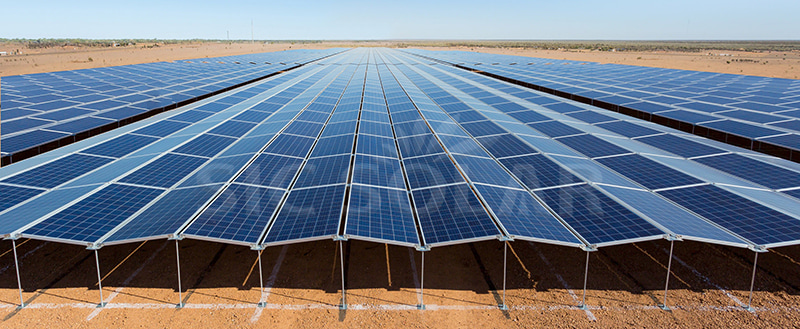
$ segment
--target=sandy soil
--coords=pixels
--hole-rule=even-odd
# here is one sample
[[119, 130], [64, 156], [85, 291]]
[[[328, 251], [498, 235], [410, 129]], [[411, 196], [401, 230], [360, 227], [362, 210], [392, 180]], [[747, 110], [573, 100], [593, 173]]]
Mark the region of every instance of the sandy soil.
[[663, 311], [655, 305], [662, 300], [669, 244], [665, 240], [602, 249], [590, 255], [587, 301], [589, 312], [573, 307], [580, 302], [585, 253], [577, 249], [513, 241], [508, 253], [507, 312], [496, 307], [502, 300], [502, 244], [496, 241], [437, 248], [426, 254], [424, 285], [425, 310], [416, 310], [419, 285], [420, 253], [405, 248], [355, 241], [344, 244], [348, 310], [339, 310], [341, 279], [338, 250], [332, 240], [266, 249], [262, 256], [267, 308], [256, 308], [260, 295], [256, 252], [242, 247], [188, 240], [180, 241], [184, 309], [174, 308], [178, 301], [174, 242], [164, 240], [104, 248], [99, 253], [103, 277], [103, 293], [109, 304], [104, 308], [94, 308], [99, 299], [93, 253], [80, 247], [35, 241], [24, 242], [18, 247], [26, 308], [15, 309], [19, 299], [11, 252], [0, 255], [0, 326], [9, 328], [30, 327], [255, 327], [293, 328], [302, 327], [401, 327], [424, 328], [495, 327], [763, 327], [792, 327], [800, 323], [798, 266], [800, 247], [783, 248], [760, 256], [753, 304], [758, 311], [751, 314], [740, 307], [747, 303], [752, 253], [744, 250], [689, 242], [677, 242], [668, 299], [672, 311]]
[[277, 44], [219, 43], [177, 44], [160, 44], [156, 47], [147, 48], [154, 44], [142, 44], [131, 46], [112, 48], [89, 48], [61, 47], [41, 49], [29, 49], [20, 44], [10, 43], [0, 43], [0, 52], [12, 52], [21, 51], [22, 55], [10, 55], [0, 57], [0, 77], [14, 75], [81, 69], [176, 60], [246, 54], [253, 53], [279, 51], [290, 49], [317, 49], [331, 47], [324, 44]]
[[579, 50], [544, 50], [513, 48], [499, 48], [459, 47], [439, 48], [431, 47], [425, 49], [438, 50], [461, 50], [510, 55], [607, 63], [690, 70], [794, 79], [800, 78], [800, 51], [786, 52], [756, 52], [734, 51], [716, 51], [699, 53], [689, 52], [622, 52]]

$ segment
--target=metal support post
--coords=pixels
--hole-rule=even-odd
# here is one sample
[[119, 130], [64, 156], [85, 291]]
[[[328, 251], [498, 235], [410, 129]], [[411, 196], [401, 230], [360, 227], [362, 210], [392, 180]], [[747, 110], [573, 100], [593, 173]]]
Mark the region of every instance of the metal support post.
[[421, 310], [425, 310], [424, 297], [424, 263], [425, 265], [424, 259], [425, 251], [421, 251], [421, 273], [420, 294], [420, 303], [417, 308]]
[[751, 312], [755, 312], [755, 310], [752, 306], [752, 300], [754, 284], [755, 277], [757, 268], [757, 264], [758, 256], [759, 252], [755, 252], [754, 262], [752, 274], [751, 278], [751, 282], [749, 296], [748, 303], [747, 307], [745, 307], [746, 310]]
[[182, 308], [184, 305], [182, 297], [182, 290], [181, 279], [180, 268], [179, 247], [179, 240], [175, 239], [176, 253], [176, 260], [177, 270], [178, 286], [179, 298], [179, 302], [176, 306], [176, 308]]
[[346, 298], [345, 287], [345, 281], [344, 260], [343, 252], [344, 252], [342, 240], [339, 240], [340, 254], [340, 258], [342, 285], [342, 303], [339, 308], [343, 310], [347, 308]]
[[583, 289], [583, 294], [582, 303], [577, 307], [580, 309], [585, 310], [589, 308], [586, 304], [587, 278], [588, 280], [588, 268], [590, 251], [588, 249], [586, 252], [586, 260], [585, 271]]
[[102, 279], [100, 271], [100, 266], [99, 261], [98, 250], [94, 249], [98, 279], [98, 283], [100, 296], [100, 303], [96, 307], [101, 308], [105, 306], [104, 298], [102, 290]]
[[502, 304], [498, 306], [502, 310], [508, 310], [508, 308], [506, 302], [506, 290], [507, 268], [507, 253], [508, 243], [507, 241], [503, 241], [504, 245], [504, 253], [503, 274], [503, 287]]
[[262, 268], [261, 257], [262, 250], [258, 250], [258, 259], [259, 275], [261, 294], [260, 300], [257, 306], [262, 308], [266, 306], [266, 302], [264, 301], [260, 301], [262, 300], [264, 295], [263, 278]]
[[670, 250], [668, 263], [666, 281], [665, 283], [664, 298], [663, 304], [659, 305], [661, 309], [666, 311], [670, 311], [670, 309], [667, 305], [667, 294], [669, 285], [669, 281], [671, 274], [671, 263], [673, 256], [673, 254], [674, 240], [670, 240]]
[[18, 285], [20, 301], [20, 304], [18, 308], [22, 308], [25, 306], [23, 297], [22, 292], [19, 267], [17, 253], [16, 248], [16, 244], [15, 240], [12, 239], [13, 252], [14, 256], [15, 266]]

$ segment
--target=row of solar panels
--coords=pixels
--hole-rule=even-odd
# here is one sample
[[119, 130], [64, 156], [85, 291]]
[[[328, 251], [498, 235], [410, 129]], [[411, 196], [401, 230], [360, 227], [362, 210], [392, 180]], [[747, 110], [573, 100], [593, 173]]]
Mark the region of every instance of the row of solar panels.
[[225, 57], [224, 60], [239, 59], [248, 60], [254, 57], [276, 61], [286, 61], [290, 64], [258, 65], [235, 65], [219, 63], [215, 58], [205, 63], [165, 62], [3, 77], [0, 98], [0, 133], [0, 149], [4, 164], [19, 160], [143, 118], [229, 89], [337, 52], [342, 49], [325, 50], [306, 50]]
[[408, 50], [411, 52], [513, 80], [566, 97], [664, 124], [689, 132], [790, 159], [800, 162], [800, 80], [770, 78], [612, 64], [604, 64], [464, 52], [433, 52], [418, 50]]
[[[797, 179], [784, 181], [779, 191], [762, 184], [768, 183], [679, 155], [682, 149], [705, 153], [707, 159], [721, 156], [719, 163], [747, 161], [798, 176], [796, 164], [746, 152], [734, 154], [735, 148], [611, 113], [618, 120], [592, 125], [529, 101], [550, 97], [451, 67], [419, 65], [425, 62], [395, 51], [357, 49], [320, 61], [325, 64], [364, 63], [360, 65], [306, 66], [240, 90], [254, 95], [233, 105], [216, 106], [227, 94], [186, 110], [156, 117], [55, 151], [48, 157], [40, 156], [0, 169], [0, 187], [11, 192], [0, 197], [0, 234], [82, 244], [114, 244], [181, 234], [193, 238], [249, 245], [271, 245], [341, 236], [406, 245], [436, 246], [505, 236], [572, 246], [602, 246], [671, 236], [737, 246], [770, 247], [796, 243], [800, 238], [800, 201], [790, 196], [800, 188]], [[641, 135], [633, 139], [614, 130]]]

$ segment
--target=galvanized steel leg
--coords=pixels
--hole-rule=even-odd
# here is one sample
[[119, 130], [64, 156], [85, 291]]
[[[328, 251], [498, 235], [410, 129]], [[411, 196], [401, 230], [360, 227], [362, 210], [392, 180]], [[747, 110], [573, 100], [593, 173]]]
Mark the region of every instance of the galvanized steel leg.
[[753, 293], [754, 283], [757, 268], [758, 252], [755, 253], [753, 269], [752, 273], [750, 289], [748, 303], [747, 307], [745, 309], [751, 312], [755, 312], [755, 309], [751, 307]]
[[662, 305], [659, 305], [661, 309], [668, 311], [671, 309], [667, 306], [667, 295], [669, 283], [669, 281], [671, 274], [671, 263], [673, 255], [674, 240], [673, 240], [669, 242], [671, 243], [668, 264], [667, 273], [665, 287], [664, 296], [664, 300]]
[[586, 259], [585, 272], [583, 288], [583, 296], [582, 303], [577, 307], [580, 309], [588, 309], [588, 307], [586, 304], [586, 297], [587, 283], [588, 273], [589, 255], [589, 251], [587, 251], [586, 254]]
[[262, 267], [261, 258], [261, 254], [262, 250], [258, 250], [258, 261], [259, 273], [261, 297], [259, 302], [257, 306], [262, 308], [266, 306], [266, 302], [265, 301], [261, 301], [261, 298], [262, 300], [264, 295], [263, 278]]
[[25, 306], [23, 297], [22, 292], [21, 284], [19, 267], [17, 255], [16, 246], [15, 240], [12, 240], [13, 251], [15, 263], [15, 267], [16, 271], [18, 285], [20, 300], [20, 304], [18, 308], [22, 308]]
[[346, 299], [345, 286], [345, 278], [344, 263], [343, 258], [344, 260], [343, 254], [344, 250], [343, 249], [343, 243], [340, 239], [339, 243], [340, 251], [340, 258], [342, 285], [342, 303], [340, 307], [340, 309], [347, 309]]
[[421, 274], [420, 291], [419, 296], [420, 304], [416, 306], [418, 309], [423, 310], [425, 309], [424, 298], [424, 266], [425, 262], [424, 259], [425, 251], [421, 251]]
[[507, 254], [508, 242], [504, 240], [504, 253], [503, 274], [503, 287], [502, 304], [500, 305], [499, 306], [501, 310], [508, 310], [508, 308], [506, 304], [506, 290], [507, 268]]
[[180, 268], [179, 247], [179, 240], [175, 240], [176, 250], [176, 259], [177, 271], [178, 285], [179, 299], [179, 303], [175, 306], [178, 308], [182, 308], [184, 305], [182, 297], [182, 290], [181, 279]]
[[102, 290], [102, 285], [101, 281], [102, 281], [100, 270], [99, 258], [97, 249], [94, 249], [98, 279], [98, 283], [100, 296], [100, 303], [96, 307], [101, 308], [105, 306], [104, 298]]

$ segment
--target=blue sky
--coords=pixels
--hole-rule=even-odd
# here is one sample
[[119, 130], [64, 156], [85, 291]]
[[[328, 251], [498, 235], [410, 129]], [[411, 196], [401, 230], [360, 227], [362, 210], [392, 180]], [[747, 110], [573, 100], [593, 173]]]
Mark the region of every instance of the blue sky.
[[452, 1], [416, 0], [394, 1], [236, 1], [130, 1], [118, 3], [114, 1], [9, 1], [2, 5], [3, 19], [0, 23], [0, 38], [92, 38], [225, 39], [228, 31], [231, 39], [250, 39], [252, 19], [256, 39], [573, 39], [636, 40], [785, 39], [800, 40], [800, 0], [725, 1], [713, 0], [677, 0], [673, 1], [631, 0], [590, 1], [586, 0], [527, 1], [511, 0], [478, 1], [468, 0]]

